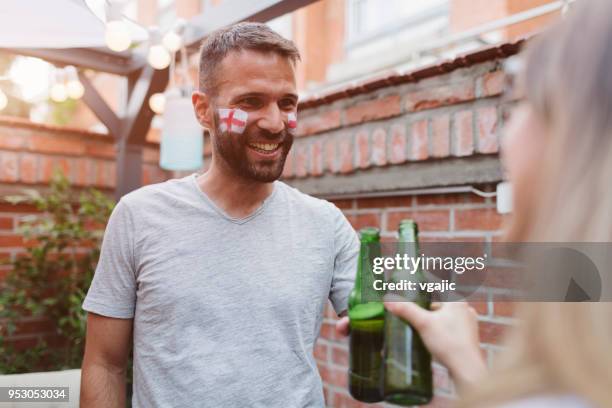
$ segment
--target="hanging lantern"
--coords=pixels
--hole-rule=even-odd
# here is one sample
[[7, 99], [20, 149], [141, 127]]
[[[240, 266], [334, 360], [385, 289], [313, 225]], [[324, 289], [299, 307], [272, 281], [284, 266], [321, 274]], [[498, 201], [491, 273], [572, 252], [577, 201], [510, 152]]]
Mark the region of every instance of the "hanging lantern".
[[179, 92], [173, 92], [166, 95], [166, 100], [164, 109], [160, 151], [160, 167], [167, 170], [194, 170], [202, 168], [203, 164], [203, 134], [202, 129], [195, 117], [190, 97], [186, 96]]
[[132, 40], [129, 27], [123, 19], [121, 11], [122, 4], [108, 2], [106, 5], [106, 20], [105, 41], [107, 46], [113, 51], [120, 52], [127, 50], [131, 46]]

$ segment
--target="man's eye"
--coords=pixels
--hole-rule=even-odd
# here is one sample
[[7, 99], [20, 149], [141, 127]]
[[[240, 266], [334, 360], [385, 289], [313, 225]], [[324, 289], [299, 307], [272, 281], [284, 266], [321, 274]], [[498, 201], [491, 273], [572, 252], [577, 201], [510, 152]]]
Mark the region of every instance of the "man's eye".
[[290, 99], [284, 99], [280, 101], [279, 102], [279, 107], [284, 110], [292, 110], [294, 109], [296, 104], [294, 100]]
[[244, 107], [255, 109], [255, 108], [259, 108], [261, 105], [261, 101], [257, 98], [251, 97], [253, 98], [246, 98], [240, 101], [240, 105]]

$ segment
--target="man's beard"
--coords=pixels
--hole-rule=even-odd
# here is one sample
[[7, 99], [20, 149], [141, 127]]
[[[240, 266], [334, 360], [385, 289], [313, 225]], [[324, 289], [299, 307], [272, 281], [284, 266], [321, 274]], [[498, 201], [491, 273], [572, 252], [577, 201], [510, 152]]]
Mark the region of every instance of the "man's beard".
[[[253, 125], [250, 130], [248, 126], [242, 134], [230, 132], [221, 132], [219, 128], [219, 118], [217, 113], [215, 113], [215, 134], [213, 139], [216, 152], [237, 175], [245, 179], [260, 182], [264, 182], [268, 183], [276, 180], [281, 176], [288, 152], [290, 151], [293, 141], [293, 135], [285, 129], [279, 133], [274, 134]], [[264, 160], [258, 160], [256, 163], [249, 160], [249, 155], [247, 154], [248, 144], [253, 142], [266, 143], [279, 143], [281, 151], [280, 157], [276, 159]]]

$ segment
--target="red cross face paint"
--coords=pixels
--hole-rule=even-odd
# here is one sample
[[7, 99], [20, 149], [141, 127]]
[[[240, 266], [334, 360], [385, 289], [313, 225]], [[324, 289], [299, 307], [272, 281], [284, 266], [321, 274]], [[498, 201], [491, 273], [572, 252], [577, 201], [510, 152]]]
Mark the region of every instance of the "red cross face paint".
[[240, 109], [236, 109], [218, 108], [219, 118], [219, 130], [222, 132], [226, 132], [242, 134], [245, 130], [247, 123], [248, 117], [248, 113]]
[[296, 132], [297, 128], [297, 114], [294, 112], [292, 112], [288, 114], [288, 119], [287, 128], [289, 132], [294, 133]]

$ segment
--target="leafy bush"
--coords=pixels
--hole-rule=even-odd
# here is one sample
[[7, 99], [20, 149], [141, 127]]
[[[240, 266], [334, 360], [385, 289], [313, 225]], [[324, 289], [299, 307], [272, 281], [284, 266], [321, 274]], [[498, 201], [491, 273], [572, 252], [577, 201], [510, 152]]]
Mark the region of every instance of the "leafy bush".
[[[51, 180], [49, 193], [42, 195], [35, 190], [24, 190], [24, 195], [7, 197], [7, 201], [14, 203], [32, 203], [42, 213], [23, 217], [19, 229], [27, 243], [24, 254], [19, 254], [13, 261], [7, 261], [12, 267], [6, 279], [0, 286], [0, 369], [4, 374], [48, 370], [56, 370], [80, 367], [83, 354], [86, 325], [86, 312], [80, 307], [90, 285], [99, 256], [104, 226], [114, 206], [114, 202], [98, 190], [90, 189], [76, 197], [68, 181], [61, 172], [56, 171]], [[52, 347], [41, 338], [34, 348], [20, 350], [7, 343], [6, 338], [14, 333], [20, 321], [28, 317], [44, 317], [50, 320], [59, 339]]]

